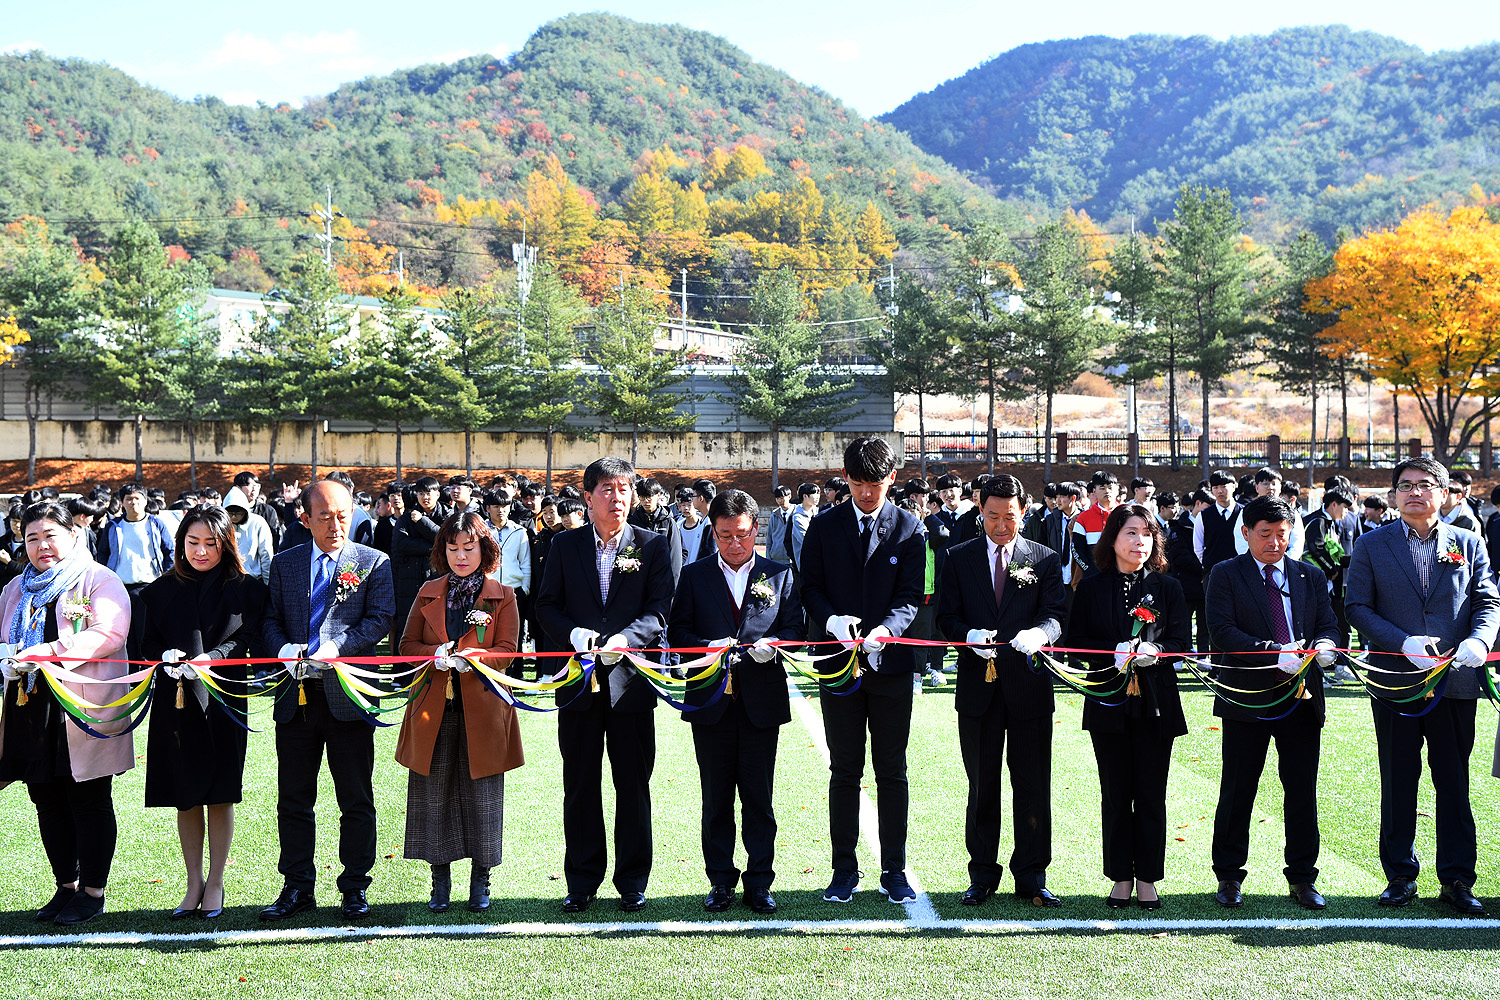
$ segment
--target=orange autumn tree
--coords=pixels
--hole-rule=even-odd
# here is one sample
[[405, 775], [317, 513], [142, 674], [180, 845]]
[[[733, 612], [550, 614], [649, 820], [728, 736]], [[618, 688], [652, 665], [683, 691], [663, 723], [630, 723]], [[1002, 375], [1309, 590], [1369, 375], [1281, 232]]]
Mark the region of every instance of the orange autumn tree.
[[1367, 359], [1373, 374], [1414, 395], [1432, 436], [1434, 457], [1444, 463], [1468, 446], [1500, 404], [1500, 374], [1495, 367], [1500, 354], [1500, 228], [1478, 207], [1458, 208], [1446, 217], [1429, 208], [1408, 216], [1396, 229], [1372, 233], [1345, 243], [1335, 252], [1333, 272], [1307, 285], [1307, 311], [1336, 314], [1338, 320], [1322, 334], [1337, 349], [1357, 352]]

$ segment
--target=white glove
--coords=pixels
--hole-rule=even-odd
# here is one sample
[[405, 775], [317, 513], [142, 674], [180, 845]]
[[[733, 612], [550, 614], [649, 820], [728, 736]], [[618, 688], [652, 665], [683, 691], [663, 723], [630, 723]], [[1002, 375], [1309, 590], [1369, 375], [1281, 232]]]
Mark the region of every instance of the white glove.
[[878, 656], [886, 644], [878, 640], [883, 637], [892, 637], [891, 631], [886, 626], [877, 626], [865, 637], [861, 647], [868, 656]]
[[187, 663], [183, 662], [172, 665], [166, 667], [166, 672], [169, 677], [182, 680], [196, 680], [198, 676], [196, 669]]
[[23, 649], [15, 654], [17, 659], [16, 668], [21, 674], [28, 674], [33, 673], [39, 669], [41, 664], [35, 661], [29, 662], [19, 662], [27, 657], [38, 657], [51, 658], [56, 655], [50, 643], [41, 643]]
[[330, 641], [325, 640], [309, 658], [321, 661], [333, 661], [337, 659], [339, 655], [339, 649]]
[[18, 679], [20, 675], [14, 658], [15, 648], [12, 643], [0, 643], [0, 675], [6, 683]]
[[1035, 655], [1049, 641], [1046, 632], [1038, 627], [1020, 631], [1011, 641], [1010, 645], [1018, 651], [1027, 656]]
[[448, 665], [450, 669], [459, 673], [464, 673], [471, 672], [473, 668], [472, 663], [467, 659], [461, 656], [448, 657]]
[[282, 646], [276, 655], [288, 669], [296, 671], [303, 651], [301, 647], [289, 643]]
[[1402, 644], [1402, 652], [1413, 666], [1420, 670], [1426, 671], [1436, 666], [1436, 659], [1429, 651], [1429, 647], [1435, 647], [1440, 641], [1439, 637], [1427, 636], [1409, 636]]
[[1324, 638], [1317, 641], [1313, 646], [1317, 650], [1316, 659], [1318, 665], [1325, 668], [1333, 666], [1337, 657], [1333, 640]]
[[736, 641], [734, 637], [724, 637], [719, 639], [709, 640], [706, 645], [710, 648], [715, 649], [723, 649], [735, 645]]
[[829, 637], [841, 641], [845, 650], [853, 650], [856, 644], [852, 636], [852, 627], [861, 623], [861, 618], [854, 616], [833, 615], [828, 618], [825, 627]]
[[1281, 651], [1275, 664], [1278, 669], [1287, 674], [1294, 674], [1301, 669], [1302, 657], [1295, 652], [1299, 647], [1295, 641], [1279, 646]]
[[776, 659], [777, 651], [771, 644], [771, 640], [762, 637], [748, 649], [748, 654], [753, 661], [762, 664], [771, 662]]
[[570, 633], [569, 641], [575, 653], [583, 653], [591, 651], [599, 637], [596, 631], [580, 627], [574, 627]]
[[613, 664], [619, 661], [622, 655], [621, 650], [628, 648], [628, 642], [622, 634], [614, 634], [600, 647], [599, 660], [606, 664]]
[[992, 652], [996, 637], [996, 630], [970, 629], [966, 636], [966, 642], [974, 647], [978, 647], [974, 652]]
[[1463, 641], [1453, 655], [1453, 662], [1462, 667], [1479, 667], [1487, 662], [1489, 648], [1477, 639], [1471, 637]]
[[450, 654], [452, 653], [453, 643], [450, 642], [439, 645], [433, 652], [433, 668], [446, 671], [451, 669], [450, 660]]
[[1137, 647], [1133, 665], [1140, 667], [1146, 667], [1154, 665], [1157, 661], [1160, 654], [1160, 648], [1153, 643], [1142, 641]]
[[1124, 670], [1128, 659], [1133, 650], [1133, 642], [1128, 640], [1116, 644], [1114, 655], [1114, 668], [1117, 670]]

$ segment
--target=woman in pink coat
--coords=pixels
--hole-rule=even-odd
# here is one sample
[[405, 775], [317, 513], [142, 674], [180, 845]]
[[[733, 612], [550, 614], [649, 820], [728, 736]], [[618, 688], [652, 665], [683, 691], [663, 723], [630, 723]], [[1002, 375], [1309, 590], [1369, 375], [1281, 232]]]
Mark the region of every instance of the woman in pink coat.
[[[111, 570], [92, 562], [87, 544], [64, 506], [40, 502], [26, 509], [21, 518], [27, 565], [0, 593], [0, 626], [9, 649], [3, 658], [4, 693], [0, 719], [0, 785], [22, 780], [37, 810], [39, 831], [58, 889], [35, 918], [69, 926], [83, 923], [104, 911], [104, 893], [116, 843], [116, 823], [111, 793], [112, 777], [131, 768], [135, 760], [132, 736], [101, 738], [88, 735], [70, 721], [45, 681], [15, 659], [34, 656], [71, 658], [61, 666], [94, 679], [118, 678], [130, 672], [122, 651], [130, 625], [130, 602], [123, 584]], [[67, 685], [69, 690], [98, 705], [122, 698], [127, 689], [122, 684]], [[93, 727], [104, 735], [123, 731], [128, 719]]]

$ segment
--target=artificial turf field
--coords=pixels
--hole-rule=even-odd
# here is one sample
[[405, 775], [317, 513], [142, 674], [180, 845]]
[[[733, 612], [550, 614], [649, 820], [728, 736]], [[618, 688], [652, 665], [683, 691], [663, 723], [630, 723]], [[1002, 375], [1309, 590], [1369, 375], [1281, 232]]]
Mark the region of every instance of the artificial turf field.
[[[262, 925], [255, 914], [277, 894], [272, 733], [253, 734], [227, 882], [227, 913], [215, 923], [167, 920], [184, 884], [172, 813], [142, 808], [143, 766], [115, 780], [120, 835], [105, 914], [74, 933], [33, 922], [31, 914], [52, 892], [32, 807], [19, 784], [0, 792], [0, 996], [48, 997], [509, 995], [576, 997], [996, 996], [1337, 997], [1500, 997], [1500, 920], [1461, 920], [1436, 901], [1431, 785], [1424, 780], [1419, 801], [1420, 900], [1393, 912], [1373, 903], [1384, 884], [1375, 851], [1378, 786], [1367, 696], [1355, 689], [1331, 689], [1320, 771], [1322, 914], [1302, 912], [1285, 896], [1279, 790], [1272, 756], [1261, 788], [1242, 909], [1227, 912], [1213, 903], [1209, 851], [1218, 776], [1218, 733], [1209, 698], [1195, 683], [1183, 681], [1190, 733], [1176, 742], [1169, 794], [1170, 833], [1161, 912], [1107, 910], [1100, 858], [1097, 775], [1077, 695], [1059, 693], [1054, 753], [1054, 859], [1047, 882], [1066, 904], [1045, 912], [1011, 896], [1008, 877], [997, 896], [978, 909], [958, 905], [967, 882], [962, 834], [965, 789], [949, 686], [916, 698], [909, 756], [911, 803], [910, 867], [926, 897], [916, 907], [896, 907], [875, 891], [879, 867], [866, 838], [860, 844], [866, 886], [848, 906], [820, 900], [829, 876], [825, 760], [800, 711], [782, 731], [777, 771], [777, 916], [762, 919], [739, 905], [722, 915], [704, 913], [697, 774], [687, 725], [664, 707], [656, 712], [658, 759], [653, 781], [656, 861], [644, 913], [621, 914], [608, 882], [589, 913], [563, 915], [560, 764], [552, 716], [521, 713], [528, 764], [507, 776], [506, 860], [493, 877], [494, 907], [481, 917], [462, 908], [468, 863], [454, 864], [455, 911], [437, 917], [426, 910], [429, 868], [401, 857], [406, 772], [394, 762], [395, 728], [377, 733], [376, 787], [381, 846], [369, 896], [375, 912], [358, 930], [342, 931], [337, 909], [336, 805], [325, 771], [319, 809], [320, 910], [277, 925]], [[1481, 702], [1471, 793], [1479, 829], [1479, 895], [1500, 918], [1500, 781], [1488, 776], [1496, 712]], [[1011, 848], [1007, 814], [1001, 861]]]

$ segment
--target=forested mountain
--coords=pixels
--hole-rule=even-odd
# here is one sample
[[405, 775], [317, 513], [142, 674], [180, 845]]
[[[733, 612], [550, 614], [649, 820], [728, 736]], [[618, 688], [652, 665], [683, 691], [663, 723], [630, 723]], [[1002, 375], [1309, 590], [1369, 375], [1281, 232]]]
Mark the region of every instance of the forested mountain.
[[[330, 184], [335, 205], [379, 244], [412, 246], [405, 265], [430, 285], [469, 281], [509, 256], [510, 227], [550, 238], [533, 172], [546, 172], [555, 218], [581, 193], [587, 231], [568, 235], [574, 254], [634, 248], [651, 224], [705, 240], [741, 233], [753, 244], [854, 246], [860, 217], [877, 232], [857, 248], [864, 264], [880, 262], [869, 244], [893, 236], [905, 246], [938, 243], [980, 219], [1018, 216], [937, 158], [921, 152], [892, 126], [862, 119], [836, 99], [760, 63], [716, 36], [675, 26], [645, 25], [608, 14], [566, 16], [543, 27], [510, 58], [482, 56], [366, 79], [299, 106], [231, 106], [212, 96], [183, 102], [107, 66], [34, 54], [0, 57], [0, 220], [41, 214], [88, 247], [108, 245], [115, 219], [142, 216], [156, 223], [165, 241], [221, 270], [221, 282], [255, 285], [304, 249], [293, 237], [310, 229], [296, 214], [322, 202]], [[433, 244], [451, 252], [440, 261], [420, 249]], [[658, 253], [663, 271], [680, 263], [670, 254]]]
[[1094, 219], [1119, 224], [1168, 217], [1182, 181], [1228, 187], [1260, 238], [1275, 241], [1306, 225], [1329, 237], [1340, 225], [1358, 229], [1396, 221], [1407, 207], [1465, 196], [1476, 183], [1490, 193], [1500, 187], [1500, 44], [1432, 54], [1388, 37], [1334, 26], [1298, 28], [1219, 41], [1205, 37], [1135, 36], [1124, 39], [1092, 37], [1019, 46], [883, 116], [928, 151], [991, 183], [998, 196], [1086, 209]]

